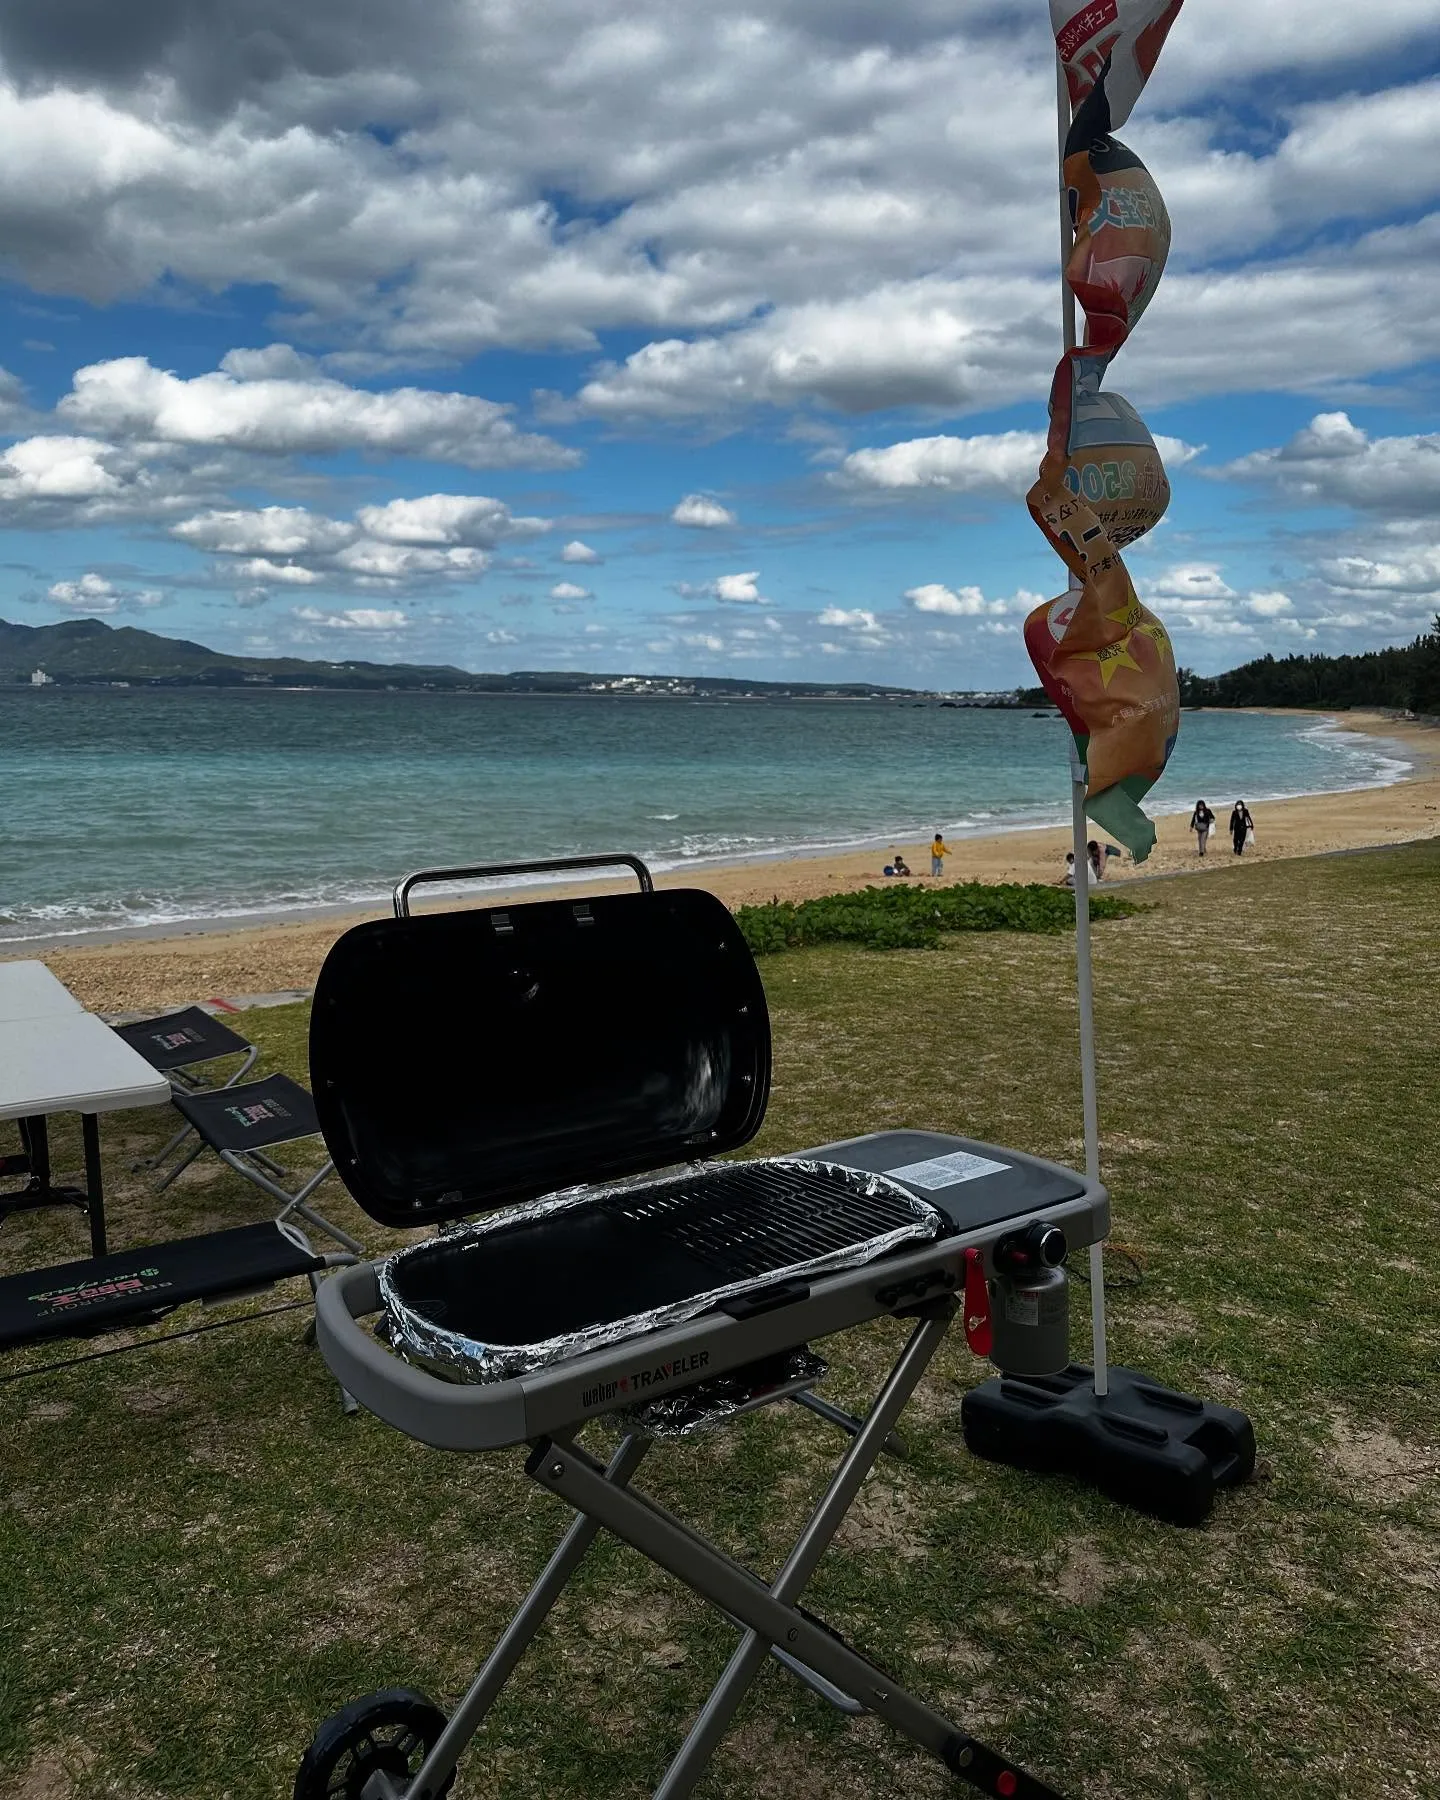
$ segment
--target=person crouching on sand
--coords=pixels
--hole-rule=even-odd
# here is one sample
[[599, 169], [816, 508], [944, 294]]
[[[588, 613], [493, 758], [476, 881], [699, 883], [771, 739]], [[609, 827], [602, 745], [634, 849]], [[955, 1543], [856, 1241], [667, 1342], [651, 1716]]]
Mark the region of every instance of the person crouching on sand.
[[1205, 857], [1208, 839], [1215, 826], [1215, 816], [1204, 800], [1197, 800], [1190, 822], [1189, 829], [1196, 834], [1198, 856]]
[[1247, 841], [1247, 836], [1254, 832], [1254, 822], [1244, 802], [1237, 800], [1230, 816], [1229, 824], [1234, 854], [1238, 856], [1243, 854]]
[[899, 877], [909, 877], [912, 873], [901, 854], [897, 852], [893, 856], [893, 864], [895, 875]]
[[931, 876], [937, 878], [943, 876], [943, 859], [950, 851], [943, 838], [943, 832], [937, 830], [931, 846]]

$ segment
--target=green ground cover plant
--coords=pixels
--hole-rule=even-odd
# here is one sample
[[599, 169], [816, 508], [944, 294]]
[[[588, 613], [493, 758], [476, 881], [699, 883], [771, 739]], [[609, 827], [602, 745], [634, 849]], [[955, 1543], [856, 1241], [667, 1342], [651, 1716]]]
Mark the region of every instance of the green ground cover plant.
[[[975, 1463], [958, 1432], [959, 1396], [983, 1375], [956, 1330], [902, 1421], [911, 1455], [876, 1468], [806, 1601], [900, 1678], [1079, 1800], [1432, 1800], [1440, 1788], [1440, 1327], [1432, 1269], [1440, 1138], [1435, 1071], [1440, 842], [1396, 851], [1230, 869], [1150, 886], [1146, 911], [1108, 923], [1095, 939], [1104, 1164], [1120, 1242], [1145, 1279], [1110, 1296], [1113, 1357], [1252, 1412], [1261, 1446], [1261, 1479], [1223, 1496], [1207, 1529], [1183, 1533], [1124, 1511], [1083, 1487]], [[452, 1705], [564, 1527], [564, 1511], [523, 1477], [518, 1454], [446, 1457], [366, 1417], [345, 1418], [298, 1312], [5, 1386], [0, 1513], [0, 1787], [9, 1800], [284, 1800], [317, 1720], [369, 1688], [406, 1683]], [[756, 1150], [775, 1153], [898, 1124], [960, 1131], [1073, 1162], [1080, 1158], [1072, 940], [1059, 934], [1002, 932], [878, 956], [847, 943], [773, 954], [761, 963], [776, 1030], [775, 1097]], [[601, 1539], [461, 1769], [455, 1800], [629, 1800], [649, 1793], [734, 1643], [733, 1631], [627, 1549]], [[924, 1800], [963, 1790], [870, 1718], [847, 1724], [777, 1668], [765, 1670], [700, 1791], [711, 1800]], [[641, 1483], [761, 1572], [777, 1568], [841, 1448], [820, 1420], [772, 1406], [722, 1432], [652, 1456]], [[113, 1240], [118, 1246], [257, 1217], [256, 1194], [207, 1157], [158, 1198], [126, 1163], [165, 1135], [160, 1113], [105, 1121]], [[829, 1341], [827, 1395], [861, 1404], [889, 1366], [904, 1325], [888, 1322]], [[0, 1268], [21, 1269], [81, 1254], [83, 1227], [50, 1213], [12, 1219], [0, 1233]], [[248, 1014], [268, 1066], [305, 1073], [305, 1008]], [[379, 1249], [387, 1240], [330, 1186], [326, 1208]], [[60, 1134], [58, 1164], [78, 1166], [78, 1141]], [[1075, 1349], [1084, 1344], [1084, 1288], [1076, 1285]]]
[[[871, 950], [932, 949], [949, 933], [1008, 931], [1056, 933], [1074, 929], [1075, 901], [1072, 889], [1038, 884], [985, 884], [974, 881], [943, 886], [869, 886], [860, 891], [797, 902], [779, 901], [737, 908], [736, 917], [752, 953], [757, 955], [848, 942]], [[1108, 895], [1091, 895], [1091, 920], [1110, 920], [1131, 916], [1137, 909], [1135, 902]]]

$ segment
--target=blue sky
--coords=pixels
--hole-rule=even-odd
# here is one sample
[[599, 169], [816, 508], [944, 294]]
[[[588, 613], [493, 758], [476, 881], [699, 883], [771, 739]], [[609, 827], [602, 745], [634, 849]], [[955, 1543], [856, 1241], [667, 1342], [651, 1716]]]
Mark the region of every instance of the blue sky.
[[[314, 0], [304, 9], [274, 0], [10, 0], [0, 18], [0, 325], [1, 616], [34, 624], [91, 615], [251, 653], [451, 662], [478, 669], [573, 667], [994, 687], [1030, 679], [1019, 624], [1063, 574], [1025, 513], [1057, 343], [1053, 76], [1044, 4], [774, 0], [735, 9], [681, 9], [652, 0]], [[1123, 137], [1147, 162], [1172, 212], [1174, 247], [1157, 296], [1108, 376], [1162, 440], [1175, 497], [1165, 521], [1129, 555], [1138, 589], [1171, 628], [1180, 662], [1208, 673], [1262, 652], [1364, 649], [1413, 637], [1440, 606], [1440, 48], [1432, 0], [1189, 0]]]

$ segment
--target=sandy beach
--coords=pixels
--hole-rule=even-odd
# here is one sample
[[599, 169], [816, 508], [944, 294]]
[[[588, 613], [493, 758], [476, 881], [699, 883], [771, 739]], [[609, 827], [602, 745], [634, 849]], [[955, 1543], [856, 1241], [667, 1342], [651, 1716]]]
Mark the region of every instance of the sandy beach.
[[[86, 1005], [103, 1013], [158, 1009], [200, 1000], [310, 989], [329, 944], [350, 924], [384, 909], [372, 909], [226, 929], [206, 927], [160, 936], [143, 935], [60, 948], [15, 947], [9, 956], [40, 956]], [[1401, 742], [1415, 766], [1411, 777], [1387, 787], [1252, 804], [1257, 842], [1245, 860], [1291, 858], [1440, 836], [1440, 727], [1352, 711], [1337, 722]], [[731, 906], [780, 899], [797, 900], [881, 882], [886, 855], [877, 849], [746, 863], [705, 865], [658, 876], [660, 886], [704, 886]], [[945, 880], [1054, 881], [1063, 875], [1069, 829], [1049, 828], [956, 839], [945, 867]], [[1185, 872], [1220, 879], [1237, 864], [1224, 829], [1235, 795], [1206, 795], [1221, 827], [1203, 861], [1197, 857], [1187, 815], [1161, 816], [1156, 849], [1142, 867], [1112, 858], [1107, 880], [1121, 882]], [[928, 844], [898, 843], [912, 870], [929, 869]]]

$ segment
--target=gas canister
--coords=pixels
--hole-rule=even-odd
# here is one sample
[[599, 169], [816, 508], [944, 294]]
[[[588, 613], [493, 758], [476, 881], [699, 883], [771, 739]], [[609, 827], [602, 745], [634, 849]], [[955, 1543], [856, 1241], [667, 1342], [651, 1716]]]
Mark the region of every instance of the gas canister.
[[1035, 1376], [1061, 1373], [1069, 1364], [1068, 1276], [1062, 1264], [1068, 1247], [1062, 1230], [1038, 1221], [1000, 1240], [995, 1249], [991, 1308], [992, 1334], [991, 1360], [1006, 1375]]

